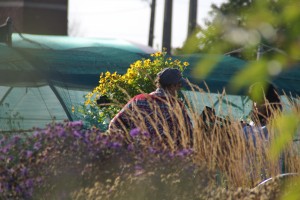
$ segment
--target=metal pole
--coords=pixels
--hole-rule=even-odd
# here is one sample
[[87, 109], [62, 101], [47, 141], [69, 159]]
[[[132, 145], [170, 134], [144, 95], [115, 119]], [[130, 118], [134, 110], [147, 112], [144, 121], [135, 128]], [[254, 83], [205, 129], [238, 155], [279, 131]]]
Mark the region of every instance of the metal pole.
[[257, 49], [257, 60], [259, 60], [260, 59], [263, 52], [263, 49], [261, 44], [260, 44]]
[[172, 8], [173, 0], [165, 0], [164, 20], [163, 29], [163, 35], [162, 48], [166, 48], [166, 51], [169, 55], [171, 52], [171, 41], [172, 17]]
[[198, 0], [190, 0], [189, 8], [189, 12], [188, 27], [188, 37], [192, 34], [196, 27], [197, 23], [197, 4]]
[[156, 4], [156, 0], [152, 0], [151, 7], [150, 25], [149, 29], [149, 33], [148, 46], [149, 46], [153, 47], [154, 31], [155, 14]]

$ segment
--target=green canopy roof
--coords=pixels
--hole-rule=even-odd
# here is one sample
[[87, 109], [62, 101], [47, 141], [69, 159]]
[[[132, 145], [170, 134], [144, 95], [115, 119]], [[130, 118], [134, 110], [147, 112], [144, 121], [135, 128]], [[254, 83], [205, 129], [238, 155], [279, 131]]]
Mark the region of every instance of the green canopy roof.
[[47, 123], [51, 122], [52, 119], [61, 120], [67, 119], [74, 120], [80, 119], [76, 112], [72, 112], [74, 108], [83, 103], [84, 99], [84, 95], [98, 85], [100, 72], [113, 71], [117, 71], [120, 73], [124, 73], [132, 62], [145, 57], [154, 52], [152, 48], [123, 40], [115, 39], [87, 39], [64, 36], [49, 36], [22, 34], [13, 34], [12, 39], [12, 48], [0, 43], [0, 130], [23, 129], [28, 129], [34, 126], [43, 126]]
[[[60, 120], [68, 119], [73, 120], [81, 119], [74, 110], [83, 103], [85, 94], [86, 94], [98, 85], [99, 77], [100, 73], [108, 71], [112, 72], [125, 73], [130, 64], [139, 59], [149, 57], [150, 53], [155, 52], [152, 48], [122, 40], [114, 39], [93, 39], [79, 38], [64, 36], [49, 36], [22, 34], [13, 34], [12, 48], [4, 44], [0, 44], [0, 130], [23, 129], [28, 129], [34, 126], [43, 126], [48, 123], [53, 119]], [[204, 80], [208, 85], [211, 92], [215, 93], [220, 92], [227, 87], [230, 79], [240, 70], [244, 68], [247, 63], [245, 61], [232, 57], [220, 55], [208, 55], [198, 54], [196, 55], [178, 56], [181, 60], [190, 62], [191, 66], [187, 68], [184, 75], [198, 85], [203, 86]], [[299, 86], [299, 68], [294, 68], [296, 71], [283, 73], [274, 80], [282, 89], [287, 89], [298, 95], [300, 94]], [[192, 70], [196, 67], [198, 62], [204, 58], [218, 61], [210, 75], [203, 80], [195, 79], [192, 74]], [[245, 111], [241, 108], [241, 112]]]
[[113, 71], [125, 72], [129, 65], [136, 60], [146, 57], [155, 50], [145, 46], [139, 45], [122, 40], [112, 39], [90, 39], [76, 38], [64, 36], [47, 36], [23, 34], [22, 37], [17, 34], [13, 34], [13, 44], [12, 48], [8, 47], [4, 45], [0, 45], [0, 58], [2, 61], [0, 68], [1, 71], [6, 70], [1, 74], [0, 85], [6, 84], [18, 86], [25, 86], [34, 84], [41, 85], [47, 85], [49, 81], [55, 81], [65, 87], [84, 88], [92, 88], [98, 83], [98, 79], [93, 78], [102, 72]]

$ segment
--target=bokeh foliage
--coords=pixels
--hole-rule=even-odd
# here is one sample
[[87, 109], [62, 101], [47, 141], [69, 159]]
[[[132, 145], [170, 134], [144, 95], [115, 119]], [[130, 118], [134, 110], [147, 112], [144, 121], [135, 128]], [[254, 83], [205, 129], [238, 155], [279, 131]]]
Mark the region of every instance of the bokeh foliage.
[[[213, 5], [211, 13], [212, 19], [206, 22], [207, 26], [198, 30], [186, 41], [186, 45], [182, 48], [181, 53], [193, 53], [197, 52], [223, 54], [234, 56], [250, 61], [245, 69], [240, 72], [233, 78], [231, 86], [233, 89], [237, 90], [243, 87], [247, 87], [255, 82], [269, 80], [280, 73], [296, 65], [300, 59], [300, 27], [298, 24], [300, 20], [300, 13], [299, 11], [300, 1], [296, 0], [230, 0], [220, 6]], [[277, 133], [276, 139], [272, 140], [271, 148], [271, 153], [273, 159], [278, 159], [281, 153], [293, 140], [300, 126], [299, 115], [299, 110], [293, 110], [284, 113], [273, 121]], [[210, 72], [198, 70], [195, 76], [204, 78]], [[204, 60], [198, 64], [198, 68], [212, 69], [206, 66], [207, 61]], [[290, 199], [300, 199], [297, 195]]]
[[[206, 23], [206, 27], [201, 27], [186, 41], [185, 45], [179, 53], [194, 53], [198, 52], [212, 54], [223, 54], [235, 56], [248, 60], [253, 61], [257, 59], [258, 50], [260, 49], [260, 59], [258, 63], [251, 63], [245, 71], [252, 70], [253, 66], [257, 66], [264, 65], [252, 73], [249, 81], [259, 81], [256, 79], [266, 79], [291, 66], [300, 58], [299, 53], [299, 37], [300, 29], [297, 25], [300, 15], [295, 8], [299, 7], [299, 1], [281, 0], [272, 0], [254, 1], [244, 0], [236, 1], [232, 0], [219, 6], [214, 5], [211, 13], [212, 19]], [[206, 65], [200, 63], [199, 65], [204, 67]], [[240, 79], [245, 78], [241, 74]], [[256, 78], [256, 75], [260, 75], [260, 78]], [[202, 76], [202, 74], [197, 74], [197, 76]]]

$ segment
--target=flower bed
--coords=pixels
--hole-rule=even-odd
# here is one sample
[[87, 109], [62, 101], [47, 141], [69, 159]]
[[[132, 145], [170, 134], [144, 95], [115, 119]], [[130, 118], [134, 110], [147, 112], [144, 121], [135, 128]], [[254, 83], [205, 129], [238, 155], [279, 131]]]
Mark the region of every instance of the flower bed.
[[[97, 182], [107, 190], [100, 190], [106, 195], [110, 194], [113, 189], [113, 184], [117, 180], [139, 179], [147, 174], [157, 174], [153, 181], [158, 180], [165, 175], [167, 183], [169, 179], [176, 181], [180, 174], [190, 172], [189, 176], [183, 176], [187, 180], [191, 179], [190, 184], [194, 184], [194, 177], [198, 169], [194, 167], [189, 155], [192, 153], [188, 150], [184, 150], [176, 152], [171, 152], [165, 151], [158, 147], [150, 147], [142, 146], [139, 142], [129, 144], [124, 140], [123, 136], [118, 134], [110, 135], [103, 133], [96, 129], [84, 130], [81, 122], [66, 122], [62, 124], [52, 124], [43, 129], [36, 130], [33, 135], [22, 138], [15, 136], [10, 139], [4, 139], [1, 141], [0, 174], [0, 189], [2, 198], [37, 198], [54, 199], [64, 197], [70, 197], [71, 192], [87, 187], [91, 187]], [[132, 137], [137, 138], [142, 134], [136, 130], [132, 133]]]
[[1, 140], [0, 175], [0, 183], [1, 199], [104, 199], [205, 199], [209, 198], [218, 199], [237, 198], [260, 199], [272, 199], [280, 194], [278, 184], [270, 183], [262, 189], [225, 189], [216, 183], [215, 171], [209, 171], [205, 164], [201, 165], [195, 161], [195, 154], [192, 150], [184, 149], [172, 152], [157, 146], [143, 145], [142, 141], [147, 139], [147, 135], [135, 130], [130, 133], [132, 141], [128, 143], [121, 134], [109, 135], [96, 129], [82, 129], [82, 122], [66, 122], [61, 124], [50, 124], [44, 129], [37, 129], [33, 135], [21, 138], [17, 136]]

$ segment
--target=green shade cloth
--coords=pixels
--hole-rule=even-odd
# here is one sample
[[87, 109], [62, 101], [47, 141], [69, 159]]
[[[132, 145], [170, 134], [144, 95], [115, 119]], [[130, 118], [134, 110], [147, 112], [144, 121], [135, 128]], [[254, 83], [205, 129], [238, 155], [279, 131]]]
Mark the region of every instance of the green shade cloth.
[[[149, 58], [150, 54], [154, 52], [152, 48], [122, 40], [114, 39], [93, 39], [79, 38], [64, 36], [47, 36], [23, 34], [24, 35], [13, 34], [12, 48], [4, 44], [0, 44], [0, 130], [29, 129], [33, 127], [43, 127], [46, 123], [50, 123], [54, 119], [60, 121], [65, 119], [74, 120], [78, 120], [82, 117], [78, 115], [77, 108], [83, 104], [85, 95], [98, 85], [100, 73], [108, 71], [122, 74], [126, 72], [131, 63], [142, 58]], [[204, 80], [209, 87], [210, 91], [216, 95], [226, 89], [231, 78], [240, 70], [244, 68], [247, 63], [242, 60], [227, 56], [198, 54], [196, 55], [178, 56], [177, 58], [183, 61], [187, 61], [191, 64], [183, 74], [193, 82], [204, 88]], [[300, 72], [299, 67], [295, 67], [291, 71], [283, 72], [273, 80], [281, 89], [291, 92], [296, 95], [300, 95], [299, 83]], [[236, 93], [230, 93], [230, 91], [226, 91], [232, 98], [230, 101], [232, 106], [238, 109], [236, 117], [248, 112], [250, 103], [244, 95], [243, 91]], [[214, 68], [210, 74], [203, 80], [194, 77], [192, 71], [202, 59], [217, 60]], [[205, 105], [211, 105], [207, 98], [203, 105], [199, 105], [199, 111]], [[195, 106], [199, 100], [194, 100]], [[185, 93], [191, 96], [188, 90]], [[216, 107], [218, 103], [214, 102]]]
[[132, 62], [145, 57], [149, 57], [154, 51], [152, 48], [123, 40], [115, 39], [87, 39], [64, 36], [49, 36], [22, 34], [13, 34], [12, 48], [4, 44], [0, 44], [0, 130], [9, 130], [30, 129], [33, 127], [42, 127], [53, 120], [60, 121], [65, 119], [74, 120], [79, 120], [78, 112], [74, 112], [84, 101], [84, 96], [95, 87], [98, 85], [100, 73], [108, 71], [121, 73], [125, 73]]

